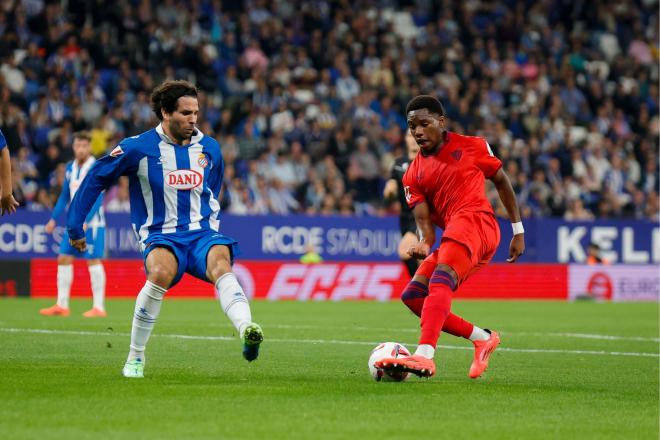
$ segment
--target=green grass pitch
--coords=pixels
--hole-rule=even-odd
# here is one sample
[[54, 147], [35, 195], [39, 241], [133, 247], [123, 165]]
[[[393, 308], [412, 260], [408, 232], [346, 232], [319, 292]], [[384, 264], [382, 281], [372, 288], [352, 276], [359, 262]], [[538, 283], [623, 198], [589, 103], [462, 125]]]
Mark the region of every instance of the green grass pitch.
[[401, 342], [413, 350], [418, 333], [416, 318], [400, 303], [346, 302], [254, 302], [253, 317], [263, 326], [266, 338], [259, 360], [250, 364], [241, 359], [240, 344], [216, 302], [211, 300], [166, 300], [147, 351], [146, 377], [142, 380], [125, 380], [120, 373], [127, 352], [133, 300], [113, 300], [108, 303], [109, 318], [90, 320], [80, 317], [91, 301], [73, 301], [71, 318], [39, 317], [38, 308], [51, 304], [50, 300], [0, 299], [0, 439], [8, 439], [328, 439], [585, 439], [658, 439], [659, 368], [658, 305], [543, 302], [455, 302], [453, 311], [480, 325], [501, 330], [502, 344], [484, 377], [473, 382], [467, 376], [472, 354], [470, 342], [443, 334], [437, 356], [438, 374], [429, 380], [413, 378], [404, 383], [377, 383], [369, 376], [366, 361], [375, 343], [391, 340]]

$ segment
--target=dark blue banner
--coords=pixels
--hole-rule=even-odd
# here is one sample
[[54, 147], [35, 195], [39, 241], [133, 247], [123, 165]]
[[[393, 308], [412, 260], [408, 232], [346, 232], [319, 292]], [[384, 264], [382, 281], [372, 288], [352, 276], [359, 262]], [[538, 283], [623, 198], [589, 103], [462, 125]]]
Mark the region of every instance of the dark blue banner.
[[[240, 258], [252, 260], [297, 260], [312, 244], [326, 261], [396, 261], [399, 237], [398, 218], [278, 216], [238, 216], [222, 215], [221, 220], [221, 232], [238, 240], [242, 251]], [[587, 245], [591, 242], [599, 244], [604, 257], [611, 262], [639, 264], [660, 262], [660, 230], [657, 223], [646, 221], [621, 221], [569, 222], [553, 219], [530, 220], [524, 222], [527, 249], [523, 258], [524, 262], [585, 262]], [[52, 235], [45, 233], [45, 225], [49, 219], [49, 213], [20, 210], [14, 215], [0, 217], [0, 259], [51, 258], [56, 256], [64, 227], [60, 224]], [[128, 214], [106, 214], [106, 254], [108, 258], [140, 258]], [[511, 235], [511, 227], [508, 221], [500, 220], [502, 240], [493, 261], [506, 261]]]

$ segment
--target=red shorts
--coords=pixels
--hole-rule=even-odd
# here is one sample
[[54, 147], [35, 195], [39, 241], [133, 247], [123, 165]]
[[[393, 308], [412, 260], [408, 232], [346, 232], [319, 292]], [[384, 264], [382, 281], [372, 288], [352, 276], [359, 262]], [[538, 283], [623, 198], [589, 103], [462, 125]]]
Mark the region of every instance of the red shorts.
[[423, 261], [415, 274], [422, 275], [430, 279], [438, 264], [445, 264], [451, 267], [458, 275], [458, 286], [490, 261], [495, 253], [500, 240], [500, 233], [497, 221], [493, 215], [485, 212], [466, 212], [454, 216], [444, 231], [440, 246]]

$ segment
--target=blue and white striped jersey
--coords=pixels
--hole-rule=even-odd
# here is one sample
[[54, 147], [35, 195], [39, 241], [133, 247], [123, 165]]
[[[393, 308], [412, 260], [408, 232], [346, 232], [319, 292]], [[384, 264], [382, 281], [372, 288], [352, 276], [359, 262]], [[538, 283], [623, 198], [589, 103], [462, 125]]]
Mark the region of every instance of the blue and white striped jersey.
[[[91, 156], [80, 166], [76, 160], [69, 162], [66, 167], [65, 179], [62, 191], [54, 208], [51, 217], [53, 219], [57, 219], [73, 199], [85, 177], [96, 161], [94, 157]], [[85, 222], [90, 227], [105, 227], [105, 221], [102, 204], [103, 202], [103, 193], [97, 196], [94, 204], [85, 218]]]
[[160, 125], [139, 135], [124, 139], [110, 154], [98, 160], [88, 173], [71, 205], [67, 221], [68, 231], [71, 239], [83, 238], [82, 220], [93, 204], [99, 193], [110, 186], [122, 175], [129, 176], [129, 184], [132, 225], [140, 243], [144, 243], [153, 234], [172, 234], [205, 229], [218, 231], [220, 207], [218, 200], [223, 178], [224, 164], [219, 145], [214, 139], [197, 131], [193, 134], [190, 145], [177, 145], [167, 136]]

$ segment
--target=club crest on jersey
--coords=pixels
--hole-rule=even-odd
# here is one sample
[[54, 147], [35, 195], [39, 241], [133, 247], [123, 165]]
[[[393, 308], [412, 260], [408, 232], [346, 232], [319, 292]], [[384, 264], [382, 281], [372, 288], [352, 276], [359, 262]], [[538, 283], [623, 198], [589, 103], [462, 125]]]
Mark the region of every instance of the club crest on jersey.
[[121, 147], [122, 146], [117, 146], [110, 152], [110, 156], [112, 157], [116, 157], [121, 155], [125, 153]]
[[191, 190], [201, 185], [204, 177], [199, 172], [188, 169], [179, 169], [171, 172], [166, 175], [165, 182], [168, 186], [178, 190]]
[[450, 153], [453, 158], [457, 161], [458, 161], [461, 159], [462, 155], [462, 150], [456, 150]]
[[209, 164], [209, 160], [205, 154], [204, 153], [200, 153], [198, 157], [198, 165], [203, 168], [206, 168]]
[[404, 186], [404, 192], [406, 201], [409, 202], [411, 201], [411, 197], [410, 188], [409, 186]]

